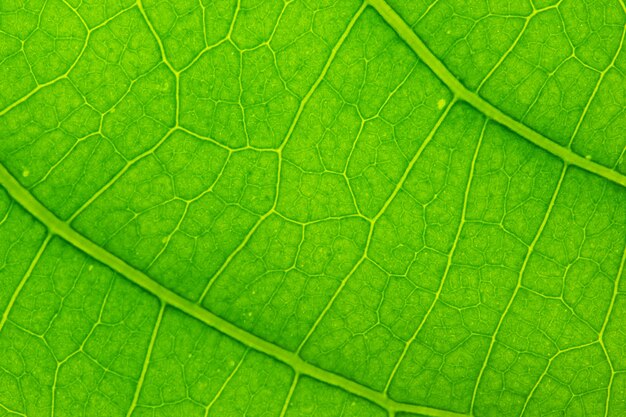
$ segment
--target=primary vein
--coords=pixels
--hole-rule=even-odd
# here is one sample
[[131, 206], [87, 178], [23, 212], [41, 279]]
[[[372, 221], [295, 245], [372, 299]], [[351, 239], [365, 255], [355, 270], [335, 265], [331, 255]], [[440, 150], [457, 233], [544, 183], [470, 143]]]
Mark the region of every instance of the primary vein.
[[292, 367], [297, 373], [310, 376], [316, 379], [366, 399], [390, 411], [416, 413], [434, 417], [467, 417], [466, 415], [439, 409], [394, 401], [382, 393], [374, 390], [349, 379], [306, 362], [295, 353], [282, 348], [242, 329], [205, 309], [201, 306], [177, 294], [153, 280], [145, 274], [93, 242], [75, 230], [66, 222], [58, 218], [44, 206], [10, 174], [10, 172], [0, 163], [0, 183], [14, 200], [28, 211], [38, 220], [48, 228], [50, 233], [58, 236], [99, 262], [109, 267], [154, 296], [163, 302], [181, 311], [249, 347], [274, 358]]
[[571, 165], [577, 166], [620, 185], [626, 187], [626, 176], [575, 153], [571, 150], [560, 145], [520, 122], [507, 115], [478, 95], [465, 87], [446, 67], [423, 42], [403, 18], [383, 0], [367, 0], [368, 4], [375, 8], [382, 17], [433, 72], [436, 76], [442, 80], [459, 99], [467, 102], [490, 118], [506, 127], [537, 146], [554, 155]]

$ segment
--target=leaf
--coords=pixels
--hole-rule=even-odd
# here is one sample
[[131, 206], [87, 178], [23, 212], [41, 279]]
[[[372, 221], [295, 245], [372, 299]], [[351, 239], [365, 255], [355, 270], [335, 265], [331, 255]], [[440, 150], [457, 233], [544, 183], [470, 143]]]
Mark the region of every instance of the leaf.
[[626, 54], [624, 50], [626, 7], [622, 0], [425, 1], [385, 0], [265, 0], [33, 0], [0, 3], [0, 367], [0, 416], [191, 416], [412, 416], [453, 417], [524, 416], [617, 417], [626, 415], [626, 189]]

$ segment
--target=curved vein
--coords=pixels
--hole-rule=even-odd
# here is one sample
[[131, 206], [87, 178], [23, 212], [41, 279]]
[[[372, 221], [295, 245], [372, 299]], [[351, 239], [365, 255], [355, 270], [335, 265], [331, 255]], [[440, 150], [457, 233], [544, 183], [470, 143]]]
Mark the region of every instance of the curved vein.
[[612, 169], [587, 159], [560, 145], [520, 122], [507, 115], [478, 95], [465, 87], [446, 67], [433, 53], [416, 34], [403, 18], [383, 0], [366, 0], [397, 33], [426, 65], [437, 75], [458, 98], [467, 102], [490, 118], [506, 127], [537, 146], [558, 157], [569, 164], [574, 165], [618, 184], [626, 188], [626, 176], [617, 172]]
[[467, 417], [466, 415], [438, 409], [399, 402], [392, 400], [383, 394], [347, 378], [317, 367], [303, 360], [293, 352], [286, 350], [242, 329], [161, 285], [142, 272], [80, 234], [67, 223], [57, 217], [44, 206], [17, 181], [4, 166], [0, 163], [0, 183], [14, 200], [28, 211], [38, 220], [49, 229], [50, 233], [60, 237], [97, 261], [107, 266], [165, 303], [175, 308], [249, 347], [274, 358], [288, 365], [297, 373], [310, 376], [318, 380], [368, 400], [392, 412], [406, 412], [426, 415], [432, 417]]
[[536, 245], [542, 235], [546, 225], [549, 219], [560, 191], [568, 168], [568, 164], [564, 164], [561, 171], [560, 177], [556, 185], [542, 221], [531, 243], [528, 247], [522, 266], [518, 275], [516, 286], [513, 291], [505, 308], [501, 314], [495, 329], [492, 334], [489, 347], [475, 383], [470, 407], [470, 411], [473, 415], [479, 386], [492, 354], [498, 335], [506, 317], [512, 306], [516, 298], [518, 293], [522, 287], [522, 282], [523, 276]]

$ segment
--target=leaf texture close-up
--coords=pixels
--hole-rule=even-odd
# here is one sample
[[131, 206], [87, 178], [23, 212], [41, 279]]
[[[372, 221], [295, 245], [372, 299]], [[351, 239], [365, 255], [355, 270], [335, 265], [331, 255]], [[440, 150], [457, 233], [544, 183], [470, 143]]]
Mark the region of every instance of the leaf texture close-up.
[[626, 3], [617, 0], [0, 0], [0, 416], [34, 417], [385, 417], [625, 417], [626, 405]]

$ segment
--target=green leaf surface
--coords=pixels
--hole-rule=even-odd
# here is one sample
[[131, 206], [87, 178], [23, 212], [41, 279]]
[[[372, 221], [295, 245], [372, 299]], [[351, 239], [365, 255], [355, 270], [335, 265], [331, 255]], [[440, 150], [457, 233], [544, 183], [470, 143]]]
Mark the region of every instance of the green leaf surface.
[[624, 417], [626, 412], [626, 10], [623, 0], [6, 0], [0, 1], [0, 416], [45, 417], [349, 417]]

